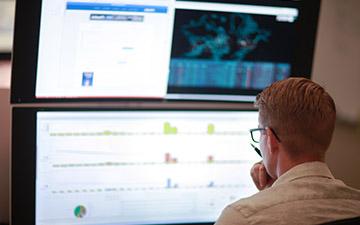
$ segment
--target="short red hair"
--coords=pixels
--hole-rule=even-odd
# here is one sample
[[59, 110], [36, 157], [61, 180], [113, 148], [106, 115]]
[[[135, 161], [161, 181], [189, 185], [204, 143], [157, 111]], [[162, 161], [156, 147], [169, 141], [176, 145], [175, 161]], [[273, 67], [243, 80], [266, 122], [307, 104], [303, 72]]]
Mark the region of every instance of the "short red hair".
[[326, 92], [324, 88], [309, 79], [301, 78], [289, 78], [274, 83], [259, 94], [256, 99], [255, 106], [259, 109], [260, 115], [259, 119], [263, 126], [267, 126], [273, 128], [285, 146], [293, 155], [300, 154], [309, 150], [313, 153], [317, 153], [324, 154], [330, 144], [335, 125], [336, 113], [336, 109], [334, 101], [330, 95]]

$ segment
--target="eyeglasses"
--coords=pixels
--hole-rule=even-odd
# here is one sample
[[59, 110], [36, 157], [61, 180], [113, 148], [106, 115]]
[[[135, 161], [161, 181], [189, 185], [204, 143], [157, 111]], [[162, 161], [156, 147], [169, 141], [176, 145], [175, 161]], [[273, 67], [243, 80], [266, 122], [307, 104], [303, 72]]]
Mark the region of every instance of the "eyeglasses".
[[[265, 128], [257, 128], [251, 129], [249, 130], [251, 135], [252, 141], [256, 143], [259, 143], [260, 141], [260, 137], [263, 131], [267, 129], [266, 128], [269, 128], [272, 132], [277, 140], [280, 142], [281, 142], [279, 138], [273, 129], [269, 127], [267, 127]], [[250, 144], [258, 155], [261, 157], [262, 157], [260, 149], [255, 146], [254, 144], [250, 143]]]
[[257, 128], [251, 129], [249, 130], [251, 135], [252, 141], [256, 143], [259, 143], [260, 142], [260, 138], [263, 131], [267, 129], [267, 128], [271, 130], [271, 132], [274, 134], [275, 138], [279, 141], [277, 142], [281, 142], [280, 139], [276, 133], [273, 129], [269, 127], [264, 127], [266, 128]]
[[262, 133], [262, 131], [266, 130], [266, 128], [256, 128], [248, 130], [250, 131], [251, 137], [253, 142], [258, 143], [260, 142], [260, 137]]

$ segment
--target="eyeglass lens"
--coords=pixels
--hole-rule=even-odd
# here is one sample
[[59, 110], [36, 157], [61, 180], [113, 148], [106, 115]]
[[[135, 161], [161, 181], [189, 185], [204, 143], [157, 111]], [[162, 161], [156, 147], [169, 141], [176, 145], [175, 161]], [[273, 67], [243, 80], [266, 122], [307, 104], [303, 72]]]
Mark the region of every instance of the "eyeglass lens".
[[258, 143], [259, 142], [260, 142], [261, 131], [260, 130], [256, 130], [252, 132], [252, 136], [254, 141]]

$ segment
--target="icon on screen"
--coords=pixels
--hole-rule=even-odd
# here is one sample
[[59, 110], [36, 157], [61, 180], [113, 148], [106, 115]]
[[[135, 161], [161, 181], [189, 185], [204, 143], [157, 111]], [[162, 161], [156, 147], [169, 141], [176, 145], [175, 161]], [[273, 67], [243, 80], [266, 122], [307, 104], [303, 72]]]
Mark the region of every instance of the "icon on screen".
[[86, 214], [86, 208], [82, 205], [77, 206], [74, 210], [74, 213], [77, 218], [83, 218]]
[[83, 72], [82, 79], [82, 86], [86, 87], [93, 86], [93, 81], [94, 73], [92, 72]]

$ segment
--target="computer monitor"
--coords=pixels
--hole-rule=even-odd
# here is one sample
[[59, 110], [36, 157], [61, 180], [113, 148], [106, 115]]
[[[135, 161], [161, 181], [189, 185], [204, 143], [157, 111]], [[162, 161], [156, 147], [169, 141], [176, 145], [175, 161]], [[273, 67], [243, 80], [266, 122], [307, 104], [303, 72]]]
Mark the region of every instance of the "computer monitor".
[[310, 78], [319, 6], [319, 1], [239, 0], [200, 1], [168, 0], [110, 0], [106, 1], [88, 0], [38, 0], [32, 1], [18, 1], [17, 6], [13, 66], [12, 103], [63, 101], [132, 100], [136, 99], [238, 101], [253, 101], [255, 95], [265, 87], [276, 81], [292, 76], [303, 76]]
[[13, 112], [12, 191], [12, 224], [58, 225], [65, 224], [182, 224], [213, 223], [226, 205], [241, 198], [247, 197], [257, 192], [249, 173], [250, 169], [260, 158], [250, 145], [249, 129], [257, 126], [258, 111], [232, 110], [105, 110], [51, 109], [45, 110], [30, 108], [15, 108]]

